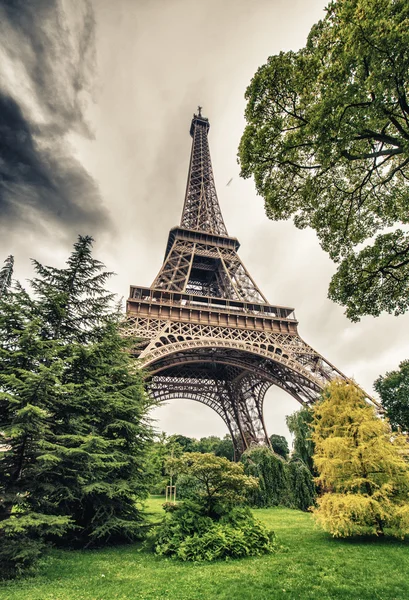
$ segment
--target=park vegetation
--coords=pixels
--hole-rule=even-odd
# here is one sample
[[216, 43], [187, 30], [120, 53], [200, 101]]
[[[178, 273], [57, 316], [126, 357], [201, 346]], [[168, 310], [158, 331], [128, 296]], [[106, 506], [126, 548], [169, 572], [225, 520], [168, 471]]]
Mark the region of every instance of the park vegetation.
[[356, 535], [390, 535], [402, 538], [409, 534], [409, 484], [408, 443], [405, 436], [391, 431], [388, 421], [377, 417], [374, 407], [367, 404], [363, 393], [352, 383], [334, 381], [325, 388], [323, 399], [315, 406], [312, 438], [315, 445], [314, 461], [318, 474], [318, 481], [323, 491], [314, 510], [315, 519], [323, 528], [334, 536], [346, 537]]
[[298, 228], [310, 227], [315, 230], [322, 247], [339, 266], [329, 286], [329, 298], [346, 307], [346, 315], [355, 322], [363, 315], [378, 316], [383, 310], [398, 316], [409, 308], [409, 233], [404, 226], [408, 223], [409, 201], [409, 104], [408, 97], [409, 65], [409, 5], [407, 0], [339, 0], [328, 3], [325, 17], [312, 28], [305, 47], [271, 56], [256, 72], [247, 90], [246, 127], [240, 143], [239, 154], [242, 177], [254, 176], [257, 191], [264, 198], [268, 217], [275, 220], [293, 218]]
[[154, 533], [153, 543], [157, 554], [174, 557], [186, 561], [196, 561], [246, 557], [272, 553], [276, 548], [274, 533], [256, 520], [246, 504], [247, 494], [259, 486], [256, 478], [245, 475], [243, 465], [209, 453], [192, 453], [184, 453], [181, 457], [169, 459], [168, 469], [179, 475], [184, 475], [191, 483], [194, 493], [191, 499], [184, 500], [180, 505], [167, 505], [167, 514], [161, 524]]
[[113, 297], [104, 287], [110, 275], [101, 263], [91, 256], [92, 238], [80, 236], [64, 268], [48, 267], [34, 261], [35, 275], [28, 292], [18, 284], [11, 286], [10, 259], [6, 265], [8, 271], [0, 299], [0, 497], [0, 576], [10, 577], [34, 565], [48, 541], [71, 547], [87, 547], [135, 540], [142, 536], [145, 522], [140, 503], [148, 494], [148, 479], [145, 473], [146, 449], [151, 439], [151, 429], [147, 422], [148, 401], [140, 373], [132, 367], [127, 343], [119, 333], [120, 314], [112, 303]]

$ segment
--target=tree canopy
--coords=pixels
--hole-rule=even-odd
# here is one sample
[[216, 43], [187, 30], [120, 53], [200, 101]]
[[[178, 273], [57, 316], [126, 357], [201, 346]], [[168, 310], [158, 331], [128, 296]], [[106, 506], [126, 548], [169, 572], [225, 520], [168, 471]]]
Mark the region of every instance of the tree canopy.
[[323, 399], [314, 408], [313, 432], [312, 437], [315, 444], [314, 462], [319, 474], [317, 479], [325, 492], [318, 500], [314, 515], [319, 524], [334, 536], [344, 537], [354, 535], [371, 534], [380, 535], [387, 534], [402, 538], [409, 533], [409, 466], [405, 458], [408, 453], [407, 439], [402, 435], [392, 435], [389, 423], [376, 415], [374, 408], [366, 403], [363, 393], [353, 384], [338, 380], [330, 383], [325, 390]]
[[389, 372], [387, 372], [385, 376], [381, 376], [376, 380], [374, 385], [375, 389], [380, 395], [382, 404], [386, 410], [387, 415], [393, 428], [396, 429], [400, 428], [407, 433], [409, 432], [409, 360], [400, 362], [399, 369]]
[[322, 247], [339, 266], [330, 284], [328, 297], [346, 307], [346, 314], [353, 321], [366, 314], [377, 316], [383, 311], [395, 314], [402, 314], [409, 307], [409, 233], [400, 227], [408, 223], [409, 205], [409, 107], [407, 95], [409, 76], [409, 5], [407, 0], [335, 0], [328, 5], [325, 18], [312, 27], [306, 46], [297, 52], [283, 52], [270, 58], [255, 74], [247, 90], [246, 127], [238, 150], [243, 177], [254, 176], [257, 192], [265, 198], [267, 216], [275, 220], [293, 218], [297, 227], [315, 229]]

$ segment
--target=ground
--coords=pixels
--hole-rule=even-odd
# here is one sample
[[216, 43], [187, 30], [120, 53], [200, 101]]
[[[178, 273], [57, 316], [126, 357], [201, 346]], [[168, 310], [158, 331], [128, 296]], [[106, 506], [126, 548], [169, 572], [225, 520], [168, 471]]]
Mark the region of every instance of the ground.
[[[43, 562], [38, 576], [0, 585], [0, 600], [233, 600], [311, 600], [341, 599], [348, 600], [406, 600], [409, 596], [409, 540], [377, 539], [335, 540], [315, 527], [310, 514], [283, 508], [255, 509], [256, 516], [276, 532], [279, 541], [285, 548], [275, 555], [209, 564], [189, 564], [153, 556], [139, 545], [125, 546], [94, 551], [52, 551]], [[156, 497], [149, 500], [146, 507], [154, 520], [160, 515], [162, 499]]]

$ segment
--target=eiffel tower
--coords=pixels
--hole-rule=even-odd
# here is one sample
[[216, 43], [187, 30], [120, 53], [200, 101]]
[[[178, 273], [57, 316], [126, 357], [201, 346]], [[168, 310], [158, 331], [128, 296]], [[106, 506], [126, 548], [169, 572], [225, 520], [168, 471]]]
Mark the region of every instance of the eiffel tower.
[[202, 116], [200, 106], [191, 123], [190, 134], [193, 139], [185, 198], [180, 225], [170, 230], [163, 265], [150, 288], [131, 286], [127, 307], [127, 334], [139, 339], [137, 352], [148, 375], [148, 389], [151, 396], [158, 401], [180, 398], [195, 400], [212, 408], [222, 417], [233, 439], [236, 459], [251, 445], [270, 444], [263, 417], [263, 403], [266, 392], [273, 385], [280, 387], [305, 406], [314, 403], [325, 385], [334, 378], [347, 379], [341, 372], [300, 338], [293, 308], [269, 304], [238, 256], [239, 241], [228, 234], [218, 202], [208, 143], [209, 120]]

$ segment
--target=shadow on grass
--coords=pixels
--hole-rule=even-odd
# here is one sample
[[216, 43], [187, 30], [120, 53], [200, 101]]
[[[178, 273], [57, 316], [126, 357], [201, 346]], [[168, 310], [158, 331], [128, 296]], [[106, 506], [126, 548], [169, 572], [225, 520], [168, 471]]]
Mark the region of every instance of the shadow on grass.
[[355, 546], [359, 545], [368, 546], [379, 546], [384, 547], [386, 546], [405, 547], [409, 548], [409, 536], [407, 536], [403, 539], [401, 539], [388, 535], [381, 536], [369, 535], [354, 536], [346, 538], [336, 538], [329, 535], [327, 537], [327, 541], [333, 544], [341, 546]]

